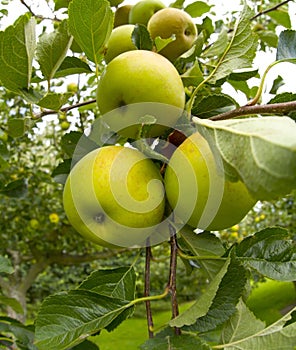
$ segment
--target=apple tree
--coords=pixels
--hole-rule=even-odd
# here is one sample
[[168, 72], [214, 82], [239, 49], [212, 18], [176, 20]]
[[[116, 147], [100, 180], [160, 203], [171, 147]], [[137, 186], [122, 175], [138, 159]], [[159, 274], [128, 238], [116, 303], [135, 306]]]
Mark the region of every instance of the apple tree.
[[[25, 223], [26, 227], [4, 233], [4, 238], [10, 241], [10, 256], [22, 259], [21, 235], [36, 260], [35, 270], [24, 274], [18, 292], [25, 292], [30, 286], [29, 276], [54, 261], [62, 261], [57, 239], [65, 234], [70, 242], [76, 239], [82, 252], [84, 248], [95, 254], [98, 244], [115, 257], [119, 249], [135, 252], [133, 263], [124, 266], [95, 269], [75, 287], [45, 297], [33, 325], [28, 326], [10, 317], [0, 318], [1, 345], [26, 349], [63, 349], [97, 347], [90, 338], [104, 329], [111, 331], [132, 315], [137, 304], [146, 304], [148, 338], [140, 349], [266, 349], [271, 348], [294, 349], [296, 342], [295, 308], [287, 312], [273, 324], [268, 326], [254, 315], [247, 305], [254, 274], [281, 281], [296, 281], [295, 233], [293, 227], [249, 225], [247, 234], [240, 240], [222, 240], [220, 231], [236, 224], [256, 205], [281, 199], [296, 190], [296, 96], [294, 91], [284, 91], [285, 80], [278, 75], [268, 94], [265, 90], [266, 81], [275, 66], [281, 63], [293, 65], [296, 59], [296, 32], [292, 28], [290, 16], [292, 1], [243, 1], [219, 14], [217, 4], [198, 1], [187, 4], [181, 0], [168, 5], [150, 0], [133, 5], [105, 0], [48, 1], [51, 13], [45, 17], [23, 0], [24, 13], [0, 32], [0, 91], [2, 99], [0, 141], [1, 196], [17, 209], [20, 197], [29, 199], [28, 212], [3, 211], [2, 219]], [[177, 275], [178, 264], [184, 264], [189, 274], [198, 267], [207, 278], [206, 291], [196, 294], [196, 300], [186, 311], [179, 313]], [[169, 247], [169, 266], [162, 294], [152, 294], [152, 270], [158, 268], [152, 254], [161, 245]], [[154, 328], [151, 304], [170, 299], [172, 316], [159, 332]], [[39, 236], [33, 233], [39, 224], [38, 203], [34, 197], [34, 190], [43, 192], [50, 213], [48, 225], [58, 225], [52, 230], [42, 228]], [[10, 290], [9, 277], [14, 273], [5, 252], [1, 252], [0, 268], [2, 289]], [[40, 142], [48, 146], [44, 159], [33, 157]], [[141, 253], [145, 253], [145, 268], [142, 274], [134, 273]], [[42, 139], [42, 132], [53, 119], [56, 123], [48, 139]], [[58, 213], [50, 194], [54, 192], [65, 205]], [[23, 293], [20, 305], [9, 298], [1, 299], [17, 310], [25, 306]], [[256, 57], [268, 53], [272, 63], [256, 65]], [[145, 287], [141, 296], [134, 296], [139, 278]], [[29, 169], [34, 166], [41, 170], [40, 177], [31, 178]], [[57, 183], [51, 190], [43, 184], [49, 177]], [[16, 167], [15, 177], [6, 176], [10, 167]], [[39, 249], [38, 240], [49, 242]], [[1, 18], [8, 15], [3, 7]]]

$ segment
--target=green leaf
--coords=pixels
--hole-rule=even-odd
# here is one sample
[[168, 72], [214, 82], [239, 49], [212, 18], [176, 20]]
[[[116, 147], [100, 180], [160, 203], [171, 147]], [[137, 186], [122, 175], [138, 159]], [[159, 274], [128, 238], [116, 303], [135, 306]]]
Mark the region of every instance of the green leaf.
[[229, 319], [236, 311], [236, 305], [244, 290], [246, 282], [246, 271], [237, 260], [229, 257], [222, 268], [217, 274], [209, 285], [205, 293], [188, 309], [182, 314], [169, 322], [170, 326], [181, 327], [185, 330], [205, 332], [214, 329]]
[[[253, 334], [246, 337], [242, 339], [231, 342], [223, 345], [223, 349], [228, 350], [255, 350], [262, 349], [279, 350], [277, 349], [286, 350], [290, 350], [295, 349], [296, 339], [296, 322], [286, 326], [286, 322], [291, 319], [291, 314], [296, 311], [296, 308], [294, 308], [282, 318], [273, 324], [266, 328], [258, 331]], [[246, 327], [252, 326], [250, 323]]]
[[72, 0], [69, 6], [68, 12], [69, 14], [69, 29], [75, 40], [90, 60], [97, 64], [100, 60], [102, 56], [102, 52], [107, 41], [111, 33], [113, 26], [113, 19], [114, 15], [111, 9], [110, 4], [107, 0]]
[[140, 24], [136, 24], [134, 29], [132, 33], [132, 38], [131, 36], [132, 41], [137, 48], [143, 50], [152, 50], [153, 46], [153, 40], [152, 40], [148, 31], [145, 25]]
[[181, 76], [184, 86], [196, 86], [204, 80], [203, 74], [202, 72], [199, 64], [198, 61], [195, 61], [192, 67], [191, 67], [187, 70]]
[[296, 101], [296, 94], [287, 92], [285, 92], [277, 95], [268, 102], [268, 104], [279, 103], [285, 102]]
[[67, 178], [69, 173], [70, 173], [72, 163], [72, 159], [66, 159], [58, 165], [53, 171], [51, 175], [57, 183], [65, 184]]
[[7, 27], [5, 31], [0, 33], [0, 81], [6, 88], [17, 93], [22, 89], [28, 89], [30, 85], [32, 70], [32, 63], [36, 45], [35, 36], [35, 19], [30, 17], [29, 15], [23, 15], [18, 18], [14, 25]]
[[214, 153], [222, 157], [224, 165], [224, 171], [229, 179], [234, 179], [241, 178], [255, 198], [261, 200], [269, 200], [278, 198], [291, 192], [296, 186], [296, 124], [291, 118], [283, 117], [247, 118], [233, 120], [215, 121], [200, 119], [193, 117], [193, 121], [195, 122], [198, 129], [208, 141]]
[[251, 28], [251, 22], [250, 20], [253, 14], [249, 7], [245, 5], [243, 10], [240, 15], [235, 25], [231, 39], [213, 72], [209, 83], [214, 83], [218, 80], [223, 79], [239, 67], [239, 68], [243, 68], [250, 67], [255, 56], [256, 51], [258, 43], [257, 37], [254, 33]]
[[54, 8], [55, 10], [56, 11], [62, 8], [68, 8], [69, 4], [72, 1], [70, 0], [54, 0], [55, 6]]
[[57, 93], [53, 93], [49, 92], [39, 101], [38, 101], [37, 105], [39, 105], [41, 107], [57, 111], [60, 110], [61, 107], [67, 103], [69, 99], [72, 95], [72, 93], [61, 93], [63, 94]]
[[0, 334], [5, 333], [11, 334], [15, 337], [17, 346], [19, 347], [16, 347], [20, 349], [33, 350], [38, 350], [36, 346], [34, 344], [34, 329], [31, 325], [27, 326], [24, 325], [20, 322], [14, 319], [7, 317], [0, 317]]
[[[186, 226], [180, 230], [181, 240], [195, 257], [200, 257], [200, 260], [197, 259], [198, 264], [205, 270], [209, 279], [212, 280], [221, 269], [224, 264], [224, 260], [217, 260], [215, 259], [225, 254], [225, 249], [222, 243], [217, 236], [213, 234], [208, 232], [204, 232], [199, 234], [194, 233], [190, 227]], [[208, 260], [205, 258], [208, 257]]]
[[292, 240], [287, 230], [279, 227], [272, 228], [267, 228], [247, 238], [240, 242], [236, 249], [237, 255], [245, 265], [254, 269], [265, 276], [276, 280], [287, 281], [292, 281], [296, 280], [296, 248], [295, 241]]
[[63, 150], [68, 156], [73, 158], [73, 164], [75, 163], [84, 156], [91, 151], [97, 148], [98, 148], [98, 144], [97, 144], [88, 137], [82, 133], [76, 131], [72, 131], [72, 132], [65, 134], [62, 138], [61, 142], [61, 146]]
[[277, 48], [278, 44], [278, 36], [274, 31], [268, 30], [263, 30], [265, 31], [261, 31], [257, 32], [259, 39], [268, 46], [275, 48]]
[[12, 266], [11, 261], [7, 258], [0, 255], [0, 273], [10, 274], [14, 272], [14, 268]]
[[78, 288], [92, 291], [102, 295], [130, 301], [135, 298], [135, 283], [136, 279], [135, 272], [133, 267], [121, 267], [117, 268], [94, 271], [84, 282], [82, 282]]
[[282, 7], [278, 10], [274, 11], [269, 11], [267, 14], [268, 16], [274, 20], [280, 25], [286, 28], [291, 28], [291, 21], [290, 16], [288, 12], [288, 8], [284, 9], [283, 5]]
[[52, 79], [66, 56], [67, 52], [71, 45], [72, 39], [68, 32], [68, 28], [67, 21], [65, 20], [60, 23], [58, 27], [54, 32], [48, 33], [44, 33], [40, 38], [37, 46], [36, 55], [42, 72], [45, 78], [48, 80]]
[[232, 73], [229, 75], [229, 79], [235, 81], [245, 81], [249, 79], [257, 76], [258, 78], [258, 69], [252, 69], [250, 70], [236, 71]]
[[233, 98], [228, 95], [220, 93], [221, 94], [212, 94], [201, 99], [193, 106], [192, 113], [196, 116], [200, 118], [209, 118], [215, 115], [234, 109], [238, 107], [237, 102]]
[[9, 168], [9, 164], [4, 158], [0, 156], [0, 172], [4, 171], [5, 169]]
[[209, 12], [209, 11], [213, 5], [209, 5], [206, 3], [202, 1], [196, 1], [186, 6], [184, 10], [192, 17], [195, 18], [200, 17], [205, 13]]
[[76, 57], [65, 57], [64, 61], [62, 63], [56, 72], [54, 78], [64, 77], [68, 75], [85, 73], [87, 74], [92, 72], [92, 71], [88, 64]]
[[284, 79], [283, 79], [279, 74], [275, 80], [274, 78], [273, 84], [270, 90], [270, 94], [276, 94], [278, 90], [281, 86], [285, 85]]
[[257, 319], [254, 314], [250, 311], [242, 300], [240, 300], [237, 306], [237, 310], [228, 321], [224, 324], [221, 334], [221, 340], [223, 344], [231, 343], [248, 337], [261, 331], [265, 328], [265, 323]]
[[2, 194], [8, 197], [20, 198], [25, 196], [27, 193], [28, 186], [27, 181], [26, 179], [20, 179], [10, 182], [2, 188], [0, 190], [0, 194]]
[[19, 314], [23, 314], [24, 312], [23, 308], [19, 302], [14, 298], [7, 297], [2, 295], [0, 295], [0, 304], [4, 304], [6, 307], [8, 306], [12, 308], [15, 312]]
[[192, 349], [201, 350], [210, 350], [211, 348], [206, 344], [201, 339], [196, 336], [187, 334], [175, 335], [171, 329], [170, 332], [166, 331], [167, 332], [161, 332], [153, 338], [148, 340], [143, 344], [140, 347], [141, 350], [171, 350], [169, 349], [176, 350], [194, 350]]
[[8, 120], [8, 133], [11, 137], [15, 138], [20, 137], [24, 135], [26, 129], [25, 124], [25, 119], [23, 118], [13, 118]]
[[111, 324], [113, 320], [117, 318], [127, 307], [128, 302], [114, 298], [97, 294], [97, 293], [79, 289], [81, 290], [73, 290], [67, 293], [63, 293], [48, 297], [43, 303], [36, 320], [36, 333], [35, 342], [39, 350], [47, 349], [52, 350], [66, 349], [81, 342], [90, 335], [95, 333]]
[[170, 43], [176, 40], [176, 36], [173, 34], [171, 37], [167, 38], [162, 38], [159, 36], [157, 36], [154, 40], [155, 45], [156, 49], [157, 53], [158, 52], [164, 48]]
[[229, 43], [228, 42], [228, 30], [226, 29], [222, 29], [217, 39], [213, 44], [209, 46], [209, 48], [205, 50], [202, 54], [202, 58], [203, 57], [209, 58], [219, 56], [223, 54], [227, 48]]
[[276, 57], [276, 60], [295, 60], [296, 58], [296, 31], [292, 30], [285, 30], [280, 33], [279, 38]]

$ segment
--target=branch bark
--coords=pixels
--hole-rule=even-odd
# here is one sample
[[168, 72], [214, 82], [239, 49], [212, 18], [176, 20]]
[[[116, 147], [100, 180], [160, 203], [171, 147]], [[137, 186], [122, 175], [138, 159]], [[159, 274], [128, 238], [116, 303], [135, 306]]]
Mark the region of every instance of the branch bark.
[[[151, 258], [152, 260], [151, 246], [148, 245], [146, 248], [145, 272], [145, 285], [144, 296], [146, 297], [150, 296], [150, 276], [151, 278], [150, 272]], [[154, 337], [153, 328], [154, 325], [152, 315], [151, 305], [150, 300], [145, 301], [146, 307], [146, 313], [148, 330], [148, 334], [149, 338], [153, 338]]]
[[[177, 298], [176, 276], [177, 274], [177, 261], [178, 249], [176, 236], [176, 232], [173, 226], [169, 225], [170, 234], [171, 236], [170, 241], [171, 251], [170, 266], [170, 270], [168, 288], [171, 294], [172, 314], [172, 318], [176, 318], [179, 314], [179, 308]], [[181, 334], [181, 330], [179, 328], [175, 327], [175, 332], [176, 336]]]
[[62, 108], [58, 111], [54, 110], [43, 110], [41, 113], [34, 115], [33, 119], [36, 120], [41, 118], [47, 115], [57, 114], [58, 112], [62, 112], [66, 113], [71, 110], [77, 108], [88, 105], [88, 104], [95, 103], [97, 99], [94, 99], [90, 100], [81, 102], [68, 106], [66, 106]]
[[258, 114], [287, 114], [290, 112], [296, 111], [296, 101], [291, 101], [287, 102], [279, 103], [260, 105], [246, 105], [230, 111], [223, 113], [217, 115], [209, 118], [209, 119], [214, 121], [231, 119], [236, 117], [243, 116]]
[[250, 19], [253, 20], [263, 15], [276, 10], [280, 7], [288, 3], [293, 0], [286, 0], [272, 7], [265, 10], [259, 12], [254, 16]]

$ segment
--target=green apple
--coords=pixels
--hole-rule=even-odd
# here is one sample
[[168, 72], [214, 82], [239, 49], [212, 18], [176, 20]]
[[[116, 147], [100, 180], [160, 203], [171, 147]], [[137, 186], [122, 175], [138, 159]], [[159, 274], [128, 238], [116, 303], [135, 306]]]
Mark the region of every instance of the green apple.
[[102, 246], [111, 247], [122, 247], [145, 246], [146, 240], [156, 229], [163, 217], [165, 204], [164, 185], [158, 168], [153, 161], [136, 149], [127, 147], [111, 145], [93, 150], [77, 162], [71, 171], [66, 181], [63, 194], [63, 203], [66, 214], [71, 225], [83, 236], [87, 239]]
[[[112, 130], [130, 138], [135, 138], [141, 122], [141, 118], [148, 115], [155, 117], [156, 123], [151, 128], [149, 136], [158, 136], [162, 134], [164, 130], [174, 126], [183, 111], [185, 103], [185, 96], [184, 87], [180, 76], [178, 72], [171, 62], [164, 57], [151, 51], [141, 50], [136, 50], [123, 53], [116, 57], [107, 65], [106, 69], [102, 75], [97, 88], [97, 102], [99, 110]], [[157, 127], [162, 124], [165, 127]]]
[[174, 8], [165, 8], [155, 13], [150, 19], [148, 23], [147, 28], [152, 38], [160, 37], [166, 39], [175, 36], [175, 40], [166, 45], [159, 53], [171, 60], [174, 60], [192, 47], [197, 37], [197, 30], [192, 18], [189, 14], [182, 10]]
[[133, 31], [136, 25], [126, 24], [113, 29], [110, 36], [106, 46], [105, 60], [107, 64], [108, 63], [114, 58], [120, 54], [127, 51], [136, 50], [137, 48], [132, 41], [131, 37]]
[[174, 210], [175, 215], [183, 222], [195, 228], [206, 230], [221, 230], [232, 226], [240, 222], [255, 204], [256, 200], [251, 195], [242, 181], [232, 182], [226, 179], [219, 163], [214, 156], [208, 143], [199, 133], [194, 133], [181, 144], [172, 155], [165, 173], [165, 183], [166, 195], [169, 203]]
[[140, 24], [147, 25], [148, 22], [151, 16], [158, 11], [166, 7], [165, 6], [160, 0], [143, 0], [138, 2], [137, 2], [132, 8], [129, 15], [129, 23], [132, 24]]
[[67, 84], [67, 92], [76, 93], [78, 91], [78, 87], [77, 83], [73, 82], [69, 82], [71, 83]]
[[129, 14], [133, 5], [125, 5], [117, 8], [114, 15], [114, 28], [125, 24], [129, 24]]

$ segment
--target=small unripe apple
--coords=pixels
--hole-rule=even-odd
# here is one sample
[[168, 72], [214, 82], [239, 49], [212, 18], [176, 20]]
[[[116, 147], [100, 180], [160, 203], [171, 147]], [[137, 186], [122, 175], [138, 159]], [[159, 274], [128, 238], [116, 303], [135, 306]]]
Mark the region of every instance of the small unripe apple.
[[133, 5], [125, 5], [117, 8], [114, 15], [114, 28], [125, 24], [129, 24], [129, 14]]
[[[101, 114], [105, 117], [106, 123], [110, 126], [112, 130], [130, 138], [135, 138], [138, 131], [141, 118], [150, 115], [156, 119], [155, 125], [151, 127], [149, 136], [160, 136], [168, 127], [173, 127], [180, 116], [185, 104], [185, 96], [184, 87], [180, 76], [178, 72], [171, 62], [162, 56], [151, 51], [141, 50], [136, 50], [123, 53], [116, 57], [108, 64], [106, 69], [100, 79], [97, 90], [97, 103]], [[158, 104], [168, 106], [166, 110]], [[165, 127], [158, 127], [162, 125]]]
[[78, 91], [78, 87], [77, 83], [73, 82], [70, 82], [67, 86], [67, 92], [76, 93]]
[[228, 228], [240, 222], [256, 203], [256, 199], [254, 199], [248, 191], [244, 183], [240, 181], [232, 182], [226, 179], [221, 172], [217, 165], [216, 160], [208, 143], [199, 133], [195, 133], [186, 139], [176, 150], [173, 154], [168, 164], [165, 174], [165, 186], [167, 198], [169, 203], [174, 210], [175, 216], [187, 224], [195, 228], [206, 230], [220, 230]]
[[136, 50], [137, 48], [132, 41], [131, 36], [135, 26], [130, 24], [126, 24], [113, 29], [110, 36], [106, 46], [105, 60], [107, 64], [108, 63], [114, 58], [120, 54], [127, 51]]
[[120, 247], [145, 246], [146, 240], [157, 228], [163, 217], [165, 204], [164, 189], [161, 175], [158, 168], [153, 161], [137, 150], [127, 147], [111, 145], [99, 148], [92, 151], [82, 158], [73, 168], [68, 177], [64, 188], [63, 199], [64, 208], [69, 221], [76, 230], [85, 238], [97, 244], [111, 248]]
[[60, 123], [61, 129], [65, 131], [69, 129], [70, 125], [70, 123], [66, 120], [64, 121], [63, 121]]
[[166, 45], [159, 53], [171, 60], [174, 60], [192, 47], [197, 37], [197, 30], [192, 18], [189, 14], [182, 10], [174, 8], [165, 8], [155, 13], [150, 19], [148, 23], [147, 28], [152, 38], [160, 37], [164, 39], [167, 39], [175, 35], [175, 40]]
[[148, 22], [151, 16], [158, 11], [166, 7], [165, 6], [160, 0], [142, 0], [138, 2], [137, 2], [132, 8], [129, 15], [129, 23], [134, 24], [140, 24], [147, 25]]

